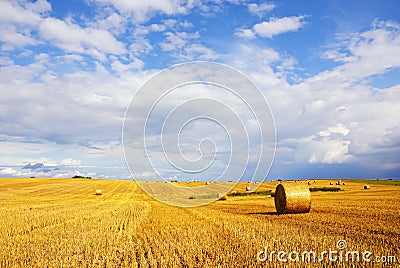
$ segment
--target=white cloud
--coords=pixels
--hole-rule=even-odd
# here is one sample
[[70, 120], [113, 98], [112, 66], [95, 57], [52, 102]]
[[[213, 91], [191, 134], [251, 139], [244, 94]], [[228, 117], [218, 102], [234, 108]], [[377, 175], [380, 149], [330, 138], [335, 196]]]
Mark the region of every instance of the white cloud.
[[307, 162], [313, 164], [319, 163], [328, 164], [336, 164], [345, 163], [353, 159], [353, 156], [349, 154], [349, 146], [351, 142], [347, 140], [341, 141], [343, 140], [332, 140], [328, 139], [321, 142], [312, 142], [312, 148], [313, 152]]
[[332, 71], [320, 74], [320, 76], [327, 76], [335, 72], [340, 74], [344, 79], [351, 81], [357, 81], [372, 75], [384, 73], [390, 69], [400, 67], [400, 53], [397, 52], [400, 46], [400, 25], [392, 22], [375, 21], [372, 25], [372, 29], [363, 32], [339, 37], [337, 44], [333, 45], [323, 56], [336, 62], [344, 62]]
[[125, 30], [127, 18], [122, 17], [121, 15], [115, 12], [114, 12], [110, 14], [103, 18], [99, 18], [94, 21], [89, 20], [87, 23], [90, 27], [103, 30], [110, 31], [114, 33], [120, 34], [124, 32]]
[[166, 38], [166, 42], [161, 43], [160, 46], [163, 51], [169, 51], [182, 49], [185, 46], [191, 43], [195, 40], [199, 38], [200, 36], [198, 32], [193, 33], [181, 32], [166, 32], [165, 34]]
[[0, 169], [0, 174], [7, 175], [15, 175], [19, 172], [18, 171], [12, 168], [5, 168], [1, 170]]
[[10, 51], [16, 48], [22, 48], [28, 45], [35, 45], [41, 42], [33, 37], [33, 33], [36, 29], [38, 24], [42, 21], [42, 15], [51, 9], [50, 4], [44, 0], [40, 0], [33, 3], [29, 3], [25, 1], [0, 1], [0, 41], [3, 43], [1, 47], [2, 51]]
[[152, 24], [150, 25], [149, 26], [149, 30], [153, 32], [161, 32], [166, 30], [167, 29], [165, 25], [161, 24]]
[[342, 134], [343, 136], [347, 136], [349, 134], [350, 130], [341, 124], [337, 124], [336, 126], [330, 127], [326, 130], [321, 131], [320, 130], [319, 135], [323, 137], [327, 137], [334, 133], [338, 134]]
[[237, 29], [235, 32], [235, 36], [238, 36], [240, 38], [252, 39], [256, 37], [256, 34], [250, 29]]
[[182, 32], [165, 32], [166, 41], [160, 44], [161, 49], [164, 51], [171, 51], [174, 58], [181, 60], [214, 60], [220, 57], [216, 52], [202, 44], [197, 41], [200, 37], [200, 34], [197, 32], [192, 33]]
[[305, 23], [305, 16], [295, 16], [291, 17], [273, 18], [268, 21], [265, 21], [261, 23], [257, 24], [253, 26], [253, 31], [258, 35], [262, 37], [272, 38], [273, 36], [288, 32], [298, 31]]
[[145, 54], [153, 50], [153, 46], [151, 45], [150, 40], [143, 38], [136, 38], [134, 42], [130, 44], [129, 48], [129, 52], [136, 56], [143, 54]]
[[34, 26], [32, 25], [37, 25], [41, 20], [40, 16], [31, 10], [19, 5], [18, 2], [10, 1], [0, 1], [0, 22], [5, 23], [13, 23], [29, 25]]
[[145, 0], [139, 1], [112, 0], [91, 0], [97, 3], [104, 5], [110, 5], [117, 9], [122, 15], [127, 13], [133, 14], [133, 20], [141, 23], [146, 21], [158, 13], [169, 15], [180, 14], [186, 13], [191, 7], [191, 0], [186, 5], [181, 1], [174, 0], [158, 1]]
[[122, 73], [128, 71], [137, 70], [142, 68], [144, 63], [140, 60], [136, 58], [132, 60], [130, 60], [130, 63], [126, 64], [123, 63], [117, 59], [114, 59], [111, 64], [112, 69], [119, 73]]
[[[267, 45], [260, 46], [253, 42], [229, 44], [230, 53], [218, 51], [218, 42], [212, 43], [217, 49], [202, 42], [202, 38], [214, 37], [189, 17], [174, 15], [186, 14], [195, 7], [197, 11], [223, 10], [223, 3], [218, 1], [210, 5], [196, 1], [185, 2], [172, 0], [161, 3], [146, 1], [97, 0], [95, 10], [100, 12], [94, 17], [69, 15], [67, 19], [56, 18], [56, 12], [50, 14], [51, 6], [47, 1], [41, 0], [32, 3], [25, 1], [0, 1], [0, 38], [4, 55], [0, 59], [0, 105], [2, 154], [0, 164], [11, 164], [0, 173], [27, 175], [15, 166], [42, 161], [53, 169], [64, 164], [66, 169], [52, 171], [41, 175], [68, 176], [82, 171], [74, 166], [99, 169], [103, 166], [123, 163], [120, 135], [124, 112], [136, 88], [156, 70], [142, 70], [145, 63], [144, 53], [155, 58], [160, 55], [160, 65], [169, 60], [220, 60], [242, 70], [250, 76], [264, 92], [273, 110], [277, 125], [279, 163], [312, 164], [362, 163], [384, 169], [398, 168], [400, 130], [397, 116], [400, 112], [400, 87], [394, 77], [389, 86], [376, 89], [372, 82], [373, 77], [399, 68], [400, 26], [394, 22], [375, 21], [369, 30], [340, 37], [322, 53], [323, 58], [334, 61], [336, 66], [304, 79], [288, 82], [291, 73], [301, 73], [307, 76], [307, 68], [301, 58], [295, 58], [281, 47], [277, 50]], [[264, 19], [248, 29], [236, 29], [235, 36], [247, 39], [258, 37], [272, 38], [277, 35], [300, 30], [306, 22], [306, 16]], [[254, 15], [261, 17], [274, 8], [273, 4], [249, 4], [245, 1], [235, 1]], [[150, 20], [155, 14], [162, 14], [162, 17]], [[195, 135], [203, 135], [200, 126]], [[14, 48], [23, 48], [12, 55]], [[273, 40], [263, 40], [274, 46]], [[160, 35], [165, 38], [159, 43]], [[26, 46], [42, 45], [36, 48]], [[108, 171], [108, 176], [116, 171]]]
[[26, 6], [31, 10], [38, 13], [45, 13], [52, 10], [50, 3], [45, 0], [37, 0], [36, 2], [32, 3], [27, 3]]
[[58, 58], [60, 58], [64, 60], [69, 63], [78, 62], [83, 62], [84, 60], [84, 59], [81, 55], [73, 54], [69, 54], [62, 56], [58, 56]]
[[264, 3], [260, 4], [252, 3], [247, 5], [249, 12], [254, 15], [261, 17], [266, 13], [271, 11], [275, 8], [275, 4], [271, 3]]
[[333, 163], [343, 163], [348, 162], [348, 160], [352, 158], [348, 153], [349, 149], [350, 141], [346, 141], [336, 140], [337, 141], [332, 141], [329, 145], [328, 149], [323, 158], [322, 163], [332, 164]]
[[187, 60], [216, 60], [219, 56], [218, 54], [211, 49], [201, 44], [191, 44], [185, 48], [186, 56], [185, 56]]
[[6, 48], [12, 49], [16, 46], [17, 47], [23, 47], [29, 45], [34, 45], [38, 43], [35, 39], [29, 36], [29, 34], [24, 34], [17, 31], [16, 27], [10, 26], [6, 26], [2, 25], [1, 27], [0, 25], [0, 41], [6, 43], [6, 45], [3, 45], [3, 50], [9, 50]]
[[[340, 51], [346, 52], [346, 57], [354, 57], [354, 60], [337, 61], [339, 65], [315, 75], [297, 84], [289, 85], [284, 78], [262, 65], [253, 64], [258, 68], [251, 73], [251, 77], [264, 92], [271, 107], [276, 121], [278, 137], [277, 165], [284, 163], [301, 164], [307, 163], [332, 164], [349, 163], [362, 166], [369, 170], [373, 168], [382, 172], [390, 167], [395, 167], [400, 151], [398, 145], [400, 141], [400, 131], [398, 117], [400, 110], [400, 84], [389, 87], [376, 88], [369, 82], [353, 83], [373, 74], [382, 73], [398, 68], [399, 60], [389, 59], [388, 55], [382, 56], [379, 61], [377, 56], [386, 51], [392, 51], [392, 58], [396, 59], [393, 50], [397, 45], [400, 30], [395, 27], [388, 28], [387, 22], [380, 25], [375, 24], [367, 31], [348, 35], [347, 43], [340, 43]], [[262, 53], [260, 48], [251, 47], [245, 54], [256, 63], [262, 62], [256, 55]], [[280, 61], [285, 56], [280, 54]], [[253, 50], [259, 52], [251, 54]], [[359, 66], [364, 63], [368, 66]], [[365, 36], [369, 37], [368, 41]]]
[[66, 158], [68, 159], [64, 159], [61, 161], [61, 165], [70, 166], [79, 166], [81, 164], [81, 160], [75, 160], [71, 158]]
[[293, 17], [272, 18], [268, 21], [266, 21], [256, 24], [250, 29], [236, 29], [235, 35], [242, 38], [253, 38], [257, 35], [261, 37], [271, 38], [274, 36], [288, 32], [293, 32], [298, 31], [301, 27], [305, 25], [305, 20], [304, 20], [306, 16], [291, 16]]
[[271, 62], [278, 61], [280, 58], [280, 56], [278, 52], [271, 48], [266, 48], [268, 49], [262, 49], [260, 52], [260, 53], [265, 60], [269, 62]]
[[90, 54], [96, 56], [96, 53], [106, 53], [119, 55], [126, 53], [126, 50], [124, 44], [120, 42], [108, 31], [89, 28], [82, 28], [78, 25], [53, 18], [47, 18], [39, 25], [40, 33], [43, 38], [52, 42], [60, 48], [69, 52], [74, 52]]

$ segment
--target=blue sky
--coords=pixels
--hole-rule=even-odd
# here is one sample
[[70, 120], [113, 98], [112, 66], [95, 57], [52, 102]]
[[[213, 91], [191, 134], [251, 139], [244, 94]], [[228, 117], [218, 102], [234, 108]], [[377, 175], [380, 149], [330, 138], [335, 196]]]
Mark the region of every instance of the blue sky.
[[[0, 1], [0, 177], [40, 176], [49, 177], [70, 177], [77, 174], [94, 177], [122, 179], [131, 178], [124, 160], [121, 137], [125, 111], [130, 101], [141, 84], [158, 71], [176, 64], [191, 61], [211, 61], [230, 65], [250, 77], [258, 86], [268, 101], [276, 123], [276, 154], [269, 178], [322, 177], [400, 177], [400, 20], [400, 5], [398, 1], [232, 1], [177, 0], [155, 1], [94, 0], [78, 1], [22, 1]], [[199, 136], [208, 136], [207, 129], [195, 129]], [[173, 177], [177, 175], [166, 167], [164, 177]], [[137, 174], [140, 178], [155, 175], [150, 170], [145, 174]], [[191, 90], [191, 97], [197, 97], [201, 91]], [[214, 174], [198, 174], [208, 179]], [[34, 168], [25, 165], [43, 163]], [[215, 170], [223, 170], [223, 166], [218, 166]]]

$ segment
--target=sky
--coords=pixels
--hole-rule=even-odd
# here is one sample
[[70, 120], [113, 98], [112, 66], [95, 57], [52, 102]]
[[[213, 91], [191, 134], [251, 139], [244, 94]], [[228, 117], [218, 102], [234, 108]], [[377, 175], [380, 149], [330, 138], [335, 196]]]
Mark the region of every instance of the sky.
[[[21, 1], [0, 1], [0, 177], [70, 177], [78, 175], [112, 179], [130, 179], [131, 175], [125, 161], [122, 137], [125, 112], [143, 83], [162, 70], [178, 64], [196, 61], [210, 61], [233, 67], [251, 79], [263, 94], [273, 115], [276, 133], [276, 149], [273, 162], [267, 180], [279, 178], [379, 178], [400, 177], [400, 16], [400, 3], [396, 0], [384, 1], [297, 1], [195, 0], [135, 1], [115, 0]], [[199, 142], [205, 138], [215, 139], [215, 166], [206, 173], [187, 176], [167, 165], [161, 153], [157, 159], [162, 162], [159, 171], [164, 178], [192, 179], [197, 178], [211, 179], [224, 170], [229, 156], [229, 136], [221, 138], [224, 129], [200, 121], [185, 128], [183, 153], [199, 154]], [[220, 98], [224, 93], [212, 88], [192, 87], [169, 99], [173, 101], [182, 97], [197, 98], [214, 94]], [[143, 171], [133, 174], [140, 178], [153, 177], [158, 172]], [[232, 99], [228, 107], [240, 110], [239, 105]], [[251, 154], [249, 166], [254, 167], [258, 161]], [[149, 148], [149, 155], [160, 153], [159, 148]], [[229, 118], [220, 112], [221, 120]], [[256, 142], [249, 145], [253, 148], [260, 145]], [[158, 116], [155, 124], [163, 124]], [[242, 179], [247, 180], [252, 175], [246, 174]]]

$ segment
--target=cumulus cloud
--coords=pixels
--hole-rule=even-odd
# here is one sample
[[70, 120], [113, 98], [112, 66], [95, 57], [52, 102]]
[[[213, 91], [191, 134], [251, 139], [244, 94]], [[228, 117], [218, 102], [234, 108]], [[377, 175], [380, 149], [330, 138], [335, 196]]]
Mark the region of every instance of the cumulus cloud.
[[137, 22], [144, 22], [148, 20], [153, 16], [158, 13], [169, 15], [186, 13], [192, 7], [191, 2], [185, 3], [182, 1], [171, 0], [161, 1], [151, 1], [147, 0], [143, 1], [135, 1], [113, 0], [91, 0], [94, 2], [102, 5], [111, 6], [123, 14], [133, 14], [133, 19]]
[[40, 22], [41, 22], [43, 13], [44, 13], [52, 9], [50, 5], [46, 0], [41, 0], [34, 3], [30, 3], [23, 1], [18, 2], [16, 1], [0, 1], [0, 42], [3, 43], [1, 47], [3, 51], [8, 51], [13, 50], [16, 48], [21, 48], [26, 46], [39, 44], [41, 42], [32, 37], [32, 33]]
[[91, 49], [94, 49], [101, 53], [107, 53], [119, 55], [125, 53], [126, 49], [123, 43], [119, 42], [111, 33], [107, 31], [89, 28], [82, 28], [76, 24], [65, 22], [65, 21], [53, 18], [45, 18], [39, 27], [41, 36], [45, 39], [54, 42], [55, 45], [62, 49], [68, 51], [66, 52], [92, 53]]
[[305, 16], [296, 16], [292, 17], [274, 18], [267, 21], [254, 25], [253, 29], [258, 36], [272, 38], [273, 36], [287, 32], [297, 31], [305, 24], [304, 20]]
[[75, 160], [71, 158], [66, 158], [68, 159], [64, 159], [61, 161], [61, 165], [68, 166], [79, 166], [81, 164], [81, 160]]
[[329, 136], [333, 133], [342, 134], [343, 136], [347, 136], [349, 133], [350, 132], [348, 128], [347, 128], [341, 124], [337, 124], [336, 126], [330, 127], [326, 130], [321, 131], [320, 130], [319, 135], [323, 137], [327, 137]]
[[183, 32], [166, 32], [165, 34], [166, 38], [165, 39], [166, 41], [160, 44], [161, 49], [164, 51], [180, 50], [181, 49], [185, 46], [189, 45], [190, 44], [195, 40], [199, 38], [200, 36], [198, 32], [191, 33]]
[[[346, 38], [341, 40], [340, 51], [346, 52], [346, 59], [338, 60], [341, 64], [331, 69], [322, 72], [293, 85], [282, 83], [273, 85], [270, 81], [277, 81], [276, 73], [264, 71], [264, 76], [253, 72], [252, 77], [264, 91], [274, 113], [278, 130], [278, 145], [277, 162], [284, 163], [333, 164], [342, 164], [349, 163], [362, 166], [367, 170], [378, 169], [391, 171], [398, 159], [394, 154], [400, 154], [398, 139], [394, 138], [393, 133], [399, 133], [397, 114], [400, 108], [398, 101], [400, 97], [399, 85], [388, 87], [377, 88], [372, 84], [373, 80], [355, 83], [373, 75], [387, 72], [394, 68], [398, 68], [399, 61], [395, 55], [389, 59], [388, 55], [382, 56], [383, 51], [392, 51], [397, 45], [400, 31], [398, 27], [392, 23], [378, 23], [374, 22], [371, 28], [363, 32], [353, 34]], [[388, 157], [382, 159], [383, 154]]]
[[210, 48], [200, 43], [198, 40], [200, 38], [200, 34], [197, 32], [192, 33], [184, 32], [166, 32], [165, 35], [166, 36], [165, 41], [160, 44], [160, 48], [164, 51], [168, 52], [171, 51], [176, 59], [183, 60], [216, 60], [220, 56]]
[[[288, 170], [285, 165], [312, 166], [344, 164], [365, 165], [367, 169], [375, 168], [381, 171], [398, 169], [400, 134], [398, 123], [400, 88], [397, 81], [378, 87], [373, 81], [378, 74], [384, 78], [387, 73], [399, 69], [400, 26], [395, 22], [375, 20], [369, 29], [344, 36], [339, 34], [331, 45], [323, 46], [321, 54], [323, 62], [331, 61], [334, 66], [315, 74], [308, 74], [302, 62], [286, 51], [273, 45], [273, 40], [258, 39], [248, 42], [242, 39], [271, 38], [284, 33], [298, 31], [306, 24], [307, 16], [259, 19], [259, 23], [235, 30], [238, 42], [220, 49], [217, 41], [211, 46], [205, 42], [207, 32], [193, 21], [187, 21], [183, 15], [196, 8], [202, 11], [222, 11], [221, 1], [210, 6], [196, 1], [165, 1], [161, 3], [145, 1], [93, 0], [84, 3], [96, 3], [99, 13], [95, 17], [57, 18], [50, 12], [52, 8], [48, 1], [40, 0], [33, 3], [25, 1], [0, 1], [0, 37], [3, 54], [0, 58], [0, 117], [0, 130], [2, 175], [23, 176], [72, 176], [78, 172], [85, 175], [96, 169], [96, 176], [108, 176], [127, 177], [120, 138], [124, 112], [135, 91], [145, 79], [156, 73], [157, 69], [145, 69], [147, 63], [162, 67], [165, 62], [192, 60], [218, 60], [236, 67], [249, 75], [263, 91], [270, 104], [276, 120], [278, 141], [276, 166], [283, 172]], [[261, 18], [275, 7], [272, 3], [250, 4], [244, 1], [230, 1], [248, 8], [250, 13]], [[28, 164], [43, 163], [48, 172], [30, 173], [32, 169], [21, 169]], [[301, 79], [290, 79], [296, 73], [302, 74]], [[202, 136], [202, 127], [197, 127], [195, 133]], [[163, 14], [160, 19], [150, 20], [157, 14]]]
[[0, 42], [7, 44], [2, 46], [4, 51], [5, 50], [10, 50], [14, 48], [15, 47], [24, 47], [28, 45], [34, 45], [38, 43], [38, 41], [33, 38], [28, 34], [24, 34], [19, 32], [17, 28], [12, 26], [7, 26], [4, 25], [0, 26]]
[[298, 30], [306, 24], [305, 20], [306, 16], [293, 16], [291, 17], [271, 18], [270, 20], [266, 21], [256, 24], [250, 29], [237, 29], [235, 34], [239, 37], [244, 38], [254, 38], [256, 35], [261, 37], [270, 38], [274, 36], [288, 32], [294, 32]]
[[236, 29], [235, 33], [234, 34], [240, 38], [253, 39], [257, 36], [256, 35], [255, 32], [251, 29]]
[[46, 5], [47, 1], [38, 1], [39, 3], [32, 5], [25, 6], [13, 1], [0, 1], [0, 22], [5, 23], [14, 23], [33, 26], [38, 24], [42, 20], [38, 12], [43, 11], [49, 10], [50, 7], [41, 7], [42, 4]]
[[323, 56], [334, 61], [344, 63], [333, 70], [320, 74], [320, 76], [326, 76], [339, 74], [350, 81], [355, 81], [377, 74], [382, 74], [392, 68], [396, 68], [400, 67], [400, 56], [397, 52], [400, 45], [400, 25], [392, 22], [374, 21], [371, 29], [360, 33], [356, 33], [346, 36], [338, 36], [338, 40], [337, 44], [333, 45], [331, 49], [324, 53]]
[[271, 11], [275, 8], [275, 4], [271, 3], [262, 3], [260, 4], [252, 3], [247, 5], [249, 12], [254, 15], [261, 17], [266, 13]]

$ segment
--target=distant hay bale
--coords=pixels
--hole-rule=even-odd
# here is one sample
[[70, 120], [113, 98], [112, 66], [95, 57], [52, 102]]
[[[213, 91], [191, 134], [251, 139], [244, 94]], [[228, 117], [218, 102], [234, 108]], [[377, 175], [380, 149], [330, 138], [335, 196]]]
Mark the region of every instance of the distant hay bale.
[[316, 180], [314, 180], [314, 183], [316, 183]]
[[333, 185], [333, 182], [330, 182], [330, 185]]
[[342, 185], [346, 185], [344, 181], [342, 184]]
[[101, 189], [97, 189], [95, 192], [95, 195], [102, 195], [102, 190]]
[[310, 212], [311, 204], [311, 196], [310, 191], [307, 186], [303, 185], [286, 183], [288, 184], [280, 184], [276, 187], [274, 199], [275, 201], [275, 206], [278, 214], [289, 213], [306, 213]]
[[209, 185], [209, 182], [205, 182], [205, 185]]
[[251, 189], [248, 185], [248, 187], [246, 187], [246, 191], [251, 191]]
[[231, 191], [230, 194], [237, 194], [237, 191], [235, 190], [233, 191]]
[[311, 185], [311, 181], [308, 181], [308, 185]]
[[363, 189], [370, 189], [370, 186], [368, 185], [364, 185]]
[[227, 200], [227, 196], [225, 195], [221, 195], [218, 200], [223, 201]]
[[275, 191], [271, 191], [271, 197], [275, 197]]

